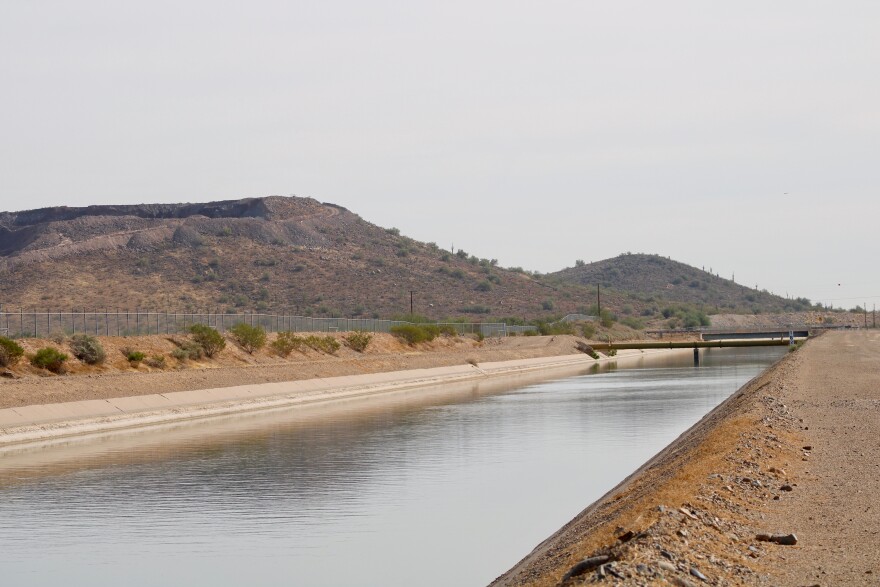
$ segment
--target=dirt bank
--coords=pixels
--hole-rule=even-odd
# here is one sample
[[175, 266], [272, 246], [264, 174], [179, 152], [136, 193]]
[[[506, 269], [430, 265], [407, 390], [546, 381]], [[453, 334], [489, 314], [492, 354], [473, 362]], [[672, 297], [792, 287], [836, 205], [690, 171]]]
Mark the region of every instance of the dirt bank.
[[831, 332], [809, 342], [755, 379], [603, 498], [598, 500], [493, 584], [500, 585], [574, 585], [587, 583], [700, 585], [877, 585], [880, 568], [880, 511], [875, 502], [880, 489], [880, 461], [876, 449], [880, 444], [880, 332]]
[[[197, 361], [177, 361], [170, 355], [177, 346], [166, 336], [124, 337], [99, 337], [109, 359], [101, 366], [88, 366], [72, 360], [69, 374], [58, 376], [30, 366], [24, 359], [10, 371], [15, 378], [0, 378], [0, 408], [118, 397], [244, 385], [461, 365], [473, 360], [478, 363], [577, 354], [576, 337], [570, 336], [488, 338], [482, 341], [464, 337], [440, 337], [431, 342], [410, 346], [388, 334], [376, 334], [364, 353], [358, 353], [343, 345], [334, 355], [313, 350], [295, 351], [285, 358], [272, 354], [268, 347], [251, 355], [229, 341], [225, 350], [210, 359], [203, 358]], [[124, 357], [120, 350], [127, 347], [143, 352], [149, 357], [160, 356], [165, 358], [166, 368], [152, 368], [143, 363], [134, 368]], [[70, 354], [65, 342], [36, 339], [21, 340], [29, 353], [43, 346], [52, 346]], [[336, 333], [335, 337], [342, 342], [344, 335]]]

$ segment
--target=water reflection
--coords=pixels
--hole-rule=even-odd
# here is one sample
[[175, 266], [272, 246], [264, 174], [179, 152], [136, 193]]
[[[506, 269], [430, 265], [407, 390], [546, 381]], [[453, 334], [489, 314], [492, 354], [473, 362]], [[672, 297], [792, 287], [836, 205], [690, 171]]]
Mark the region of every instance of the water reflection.
[[66, 442], [37, 450], [8, 452], [0, 456], [0, 560], [6, 585], [89, 584], [93, 585], [274, 584], [330, 585], [357, 584], [479, 585], [490, 581], [593, 500], [604, 493], [781, 353], [776, 349], [735, 349], [706, 352], [702, 366], [695, 369], [689, 353], [663, 363], [643, 363], [640, 368], [608, 370], [529, 385], [527, 380], [459, 385], [453, 390], [410, 392], [367, 401], [353, 400], [319, 408], [279, 411]]

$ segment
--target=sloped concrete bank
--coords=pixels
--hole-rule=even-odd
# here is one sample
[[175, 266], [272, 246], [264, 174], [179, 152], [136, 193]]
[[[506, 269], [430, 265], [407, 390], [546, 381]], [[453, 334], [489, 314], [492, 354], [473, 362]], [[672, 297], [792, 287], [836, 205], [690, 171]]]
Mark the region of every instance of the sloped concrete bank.
[[784, 357], [730, 397], [616, 487], [587, 508], [492, 584], [502, 586], [563, 586], [589, 584], [630, 585], [876, 585], [880, 571], [880, 508], [876, 508], [876, 496], [880, 491], [880, 460], [876, 450], [880, 431], [880, 332], [828, 332]]
[[430, 368], [227, 387], [37, 405], [0, 409], [0, 447], [7, 447], [73, 436], [100, 433], [128, 428], [164, 424], [178, 421], [222, 416], [242, 412], [289, 407], [370, 396], [467, 381], [541, 373], [549, 377], [573, 374], [593, 365], [611, 362], [626, 365], [650, 355], [667, 354], [677, 351], [621, 351], [618, 356], [595, 360], [583, 354], [547, 357]]

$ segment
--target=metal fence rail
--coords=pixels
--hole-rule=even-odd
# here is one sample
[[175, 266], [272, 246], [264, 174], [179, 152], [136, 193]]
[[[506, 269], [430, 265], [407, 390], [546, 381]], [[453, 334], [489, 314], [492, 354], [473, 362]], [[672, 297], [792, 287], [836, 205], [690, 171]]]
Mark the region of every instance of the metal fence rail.
[[[229, 313], [107, 310], [103, 311], [57, 311], [20, 308], [16, 311], [10, 311], [8, 307], [0, 305], [0, 332], [15, 338], [44, 338], [61, 334], [68, 335], [80, 333], [108, 336], [128, 336], [185, 333], [192, 324], [205, 324], [224, 332], [240, 322], [262, 327], [268, 332], [292, 331], [297, 332], [348, 332], [358, 330], [387, 333], [395, 325], [412, 324], [408, 322], [365, 318], [319, 318], [282, 314], [260, 313]], [[453, 328], [460, 334], [481, 334], [487, 337], [500, 337], [519, 334], [536, 330], [535, 326], [512, 326], [502, 323], [463, 323], [452, 322], [434, 324]]]

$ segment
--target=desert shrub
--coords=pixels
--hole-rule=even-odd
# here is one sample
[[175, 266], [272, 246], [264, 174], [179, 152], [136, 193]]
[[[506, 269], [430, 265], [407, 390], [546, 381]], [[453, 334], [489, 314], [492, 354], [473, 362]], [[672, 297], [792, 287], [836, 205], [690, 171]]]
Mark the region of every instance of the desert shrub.
[[485, 292], [491, 291], [492, 287], [490, 282], [486, 280], [483, 281], [479, 283], [478, 283], [475, 289], [478, 291]]
[[295, 350], [297, 351], [301, 351], [306, 347], [304, 338], [297, 335], [290, 331], [283, 331], [278, 333], [277, 337], [270, 345], [275, 352], [281, 356], [286, 357]]
[[364, 331], [355, 331], [345, 336], [345, 342], [348, 347], [357, 352], [364, 352], [372, 339], [372, 334]]
[[106, 353], [99, 341], [95, 337], [84, 334], [78, 334], [71, 337], [70, 342], [70, 347], [74, 357], [86, 364], [93, 365], [103, 363], [106, 358]]
[[563, 321], [551, 322], [539, 321], [535, 322], [538, 330], [541, 335], [574, 335], [575, 333], [574, 327], [572, 323]]
[[163, 369], [166, 367], [166, 361], [164, 356], [160, 355], [155, 355], [148, 358], [144, 359], [144, 363], [148, 366], [152, 368], [156, 368]]
[[554, 309], [554, 305], [553, 301], [548, 299], [548, 300], [543, 301], [541, 305], [542, 309], [546, 311], [551, 311]]
[[[200, 347], [205, 356], [211, 357], [221, 351], [225, 348], [226, 342], [222, 335], [215, 329], [203, 324], [193, 324], [189, 329], [194, 342]], [[200, 357], [190, 357], [194, 359]]]
[[248, 353], [252, 354], [257, 350], [265, 346], [266, 342], [266, 331], [260, 326], [253, 326], [242, 322], [233, 326], [229, 331], [237, 343]]
[[595, 335], [596, 329], [595, 325], [589, 322], [585, 322], [581, 324], [582, 335], [586, 338], [590, 339]]
[[523, 332], [523, 336], [539, 336], [540, 332], [537, 330], [527, 330]]
[[401, 339], [412, 345], [427, 340], [427, 334], [419, 325], [409, 324], [405, 324], [390, 327], [390, 333], [396, 337]]
[[304, 342], [307, 346], [317, 351], [324, 352], [328, 354], [335, 354], [342, 345], [331, 335], [321, 336], [310, 335], [304, 338]]
[[121, 349], [121, 352], [126, 358], [130, 363], [137, 364], [143, 361], [146, 357], [145, 353], [135, 350], [129, 347], [125, 347]]
[[13, 340], [6, 337], [0, 336], [0, 367], [8, 367], [17, 364], [18, 362], [24, 354], [24, 349]]
[[453, 337], [458, 335], [458, 331], [453, 325], [449, 324], [445, 324], [438, 327], [439, 335]]
[[50, 347], [45, 347], [38, 350], [34, 355], [30, 356], [30, 361], [33, 366], [45, 369], [54, 373], [62, 373], [64, 369], [64, 363], [70, 358], [66, 354], [61, 352], [54, 348]]
[[173, 358], [177, 359], [178, 361], [195, 360], [201, 359], [204, 352], [202, 345], [194, 341], [183, 341], [178, 344], [178, 348], [174, 349], [171, 354]]
[[617, 319], [617, 317], [607, 309], [602, 309], [599, 316], [601, 326], [605, 328], [610, 328], [614, 323]]
[[437, 338], [440, 334], [440, 327], [435, 324], [422, 324], [421, 327], [425, 333], [426, 339], [428, 341], [432, 341]]
[[643, 322], [639, 319], [631, 316], [629, 316], [621, 320], [621, 323], [635, 330], [642, 330], [645, 326]]

